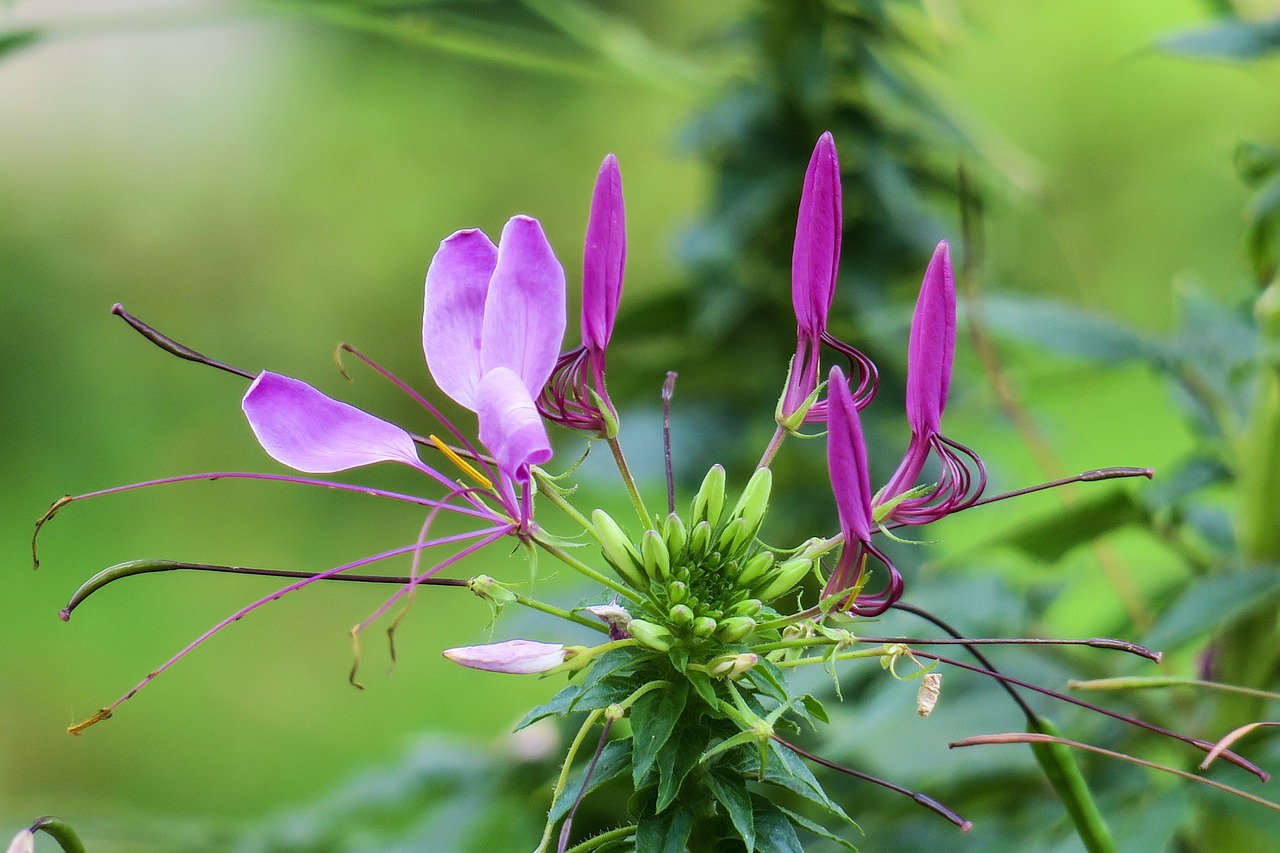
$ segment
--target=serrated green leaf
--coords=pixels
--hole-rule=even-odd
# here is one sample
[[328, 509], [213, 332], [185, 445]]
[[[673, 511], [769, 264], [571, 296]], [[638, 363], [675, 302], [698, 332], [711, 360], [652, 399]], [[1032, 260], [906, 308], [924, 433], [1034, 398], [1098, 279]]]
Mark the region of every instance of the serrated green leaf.
[[830, 719], [822, 702], [810, 694], [806, 694], [800, 697], [800, 705], [805, 711], [807, 716], [818, 720], [825, 724], [830, 724]]
[[584, 764], [570, 777], [560, 795], [553, 804], [549, 814], [549, 820], [554, 823], [566, 815], [583, 790], [583, 783], [586, 782], [586, 789], [582, 796], [589, 794], [601, 786], [624, 773], [630, 764], [631, 756], [631, 744], [623, 739], [606, 743], [592, 772], [590, 779], [585, 778], [590, 762]]
[[761, 796], [752, 796], [753, 823], [756, 831], [756, 850], [760, 853], [805, 853], [789, 817], [776, 806]]
[[700, 761], [710, 739], [710, 728], [700, 724], [679, 726], [656, 758], [659, 778], [656, 812], [662, 812], [674, 801], [686, 776]]
[[[1031, 745], [1033, 753], [1070, 816], [1080, 838], [1089, 853], [1118, 853], [1113, 836], [1096, 803], [1069, 747], [1056, 743], [1036, 743]], [[1028, 731], [1059, 737], [1059, 732], [1050, 720], [1037, 716], [1028, 724]]]
[[1065, 355], [1113, 364], [1136, 360], [1162, 365], [1169, 361], [1172, 356], [1166, 345], [1113, 320], [1089, 313], [1070, 305], [1050, 300], [999, 295], [992, 295], [983, 299], [983, 322], [995, 333]]
[[1196, 58], [1242, 61], [1254, 60], [1280, 49], [1280, 21], [1251, 22], [1237, 19], [1224, 21], [1205, 27], [1169, 36], [1157, 41], [1157, 46], [1166, 51]]
[[640, 697], [630, 709], [629, 718], [632, 724], [634, 745], [633, 762], [633, 782], [638, 789], [652, 767], [659, 753], [670, 737], [685, 707], [689, 688], [688, 682], [678, 681], [669, 688], [652, 690]]
[[784, 703], [789, 699], [781, 670], [774, 664], [763, 657], [761, 657], [757, 664], [746, 673], [751, 683], [755, 685], [760, 692], [774, 699], [780, 703]]
[[989, 544], [1011, 547], [1034, 559], [1047, 563], [1054, 563], [1070, 551], [1123, 527], [1145, 522], [1147, 518], [1146, 510], [1135, 500], [1131, 492], [1124, 490], [1114, 490], [1108, 493], [1054, 512], [1050, 515], [1016, 526], [1014, 530]]
[[1164, 612], [1142, 642], [1149, 647], [1166, 649], [1177, 648], [1190, 642], [1220, 632], [1245, 617], [1267, 607], [1273, 607], [1280, 596], [1280, 569], [1273, 567], [1258, 567], [1253, 569], [1222, 572], [1193, 580]]
[[707, 775], [707, 784], [716, 800], [723, 805], [733, 825], [746, 847], [748, 853], [754, 853], [756, 834], [754, 823], [752, 799], [741, 776], [714, 772]]
[[783, 806], [777, 805], [778, 809], [786, 815], [796, 825], [801, 827], [807, 831], [824, 839], [830, 841], [856, 853], [858, 848], [851, 842], [836, 835], [820, 824], [806, 817]]
[[637, 824], [636, 839], [636, 853], [685, 853], [688, 840], [694, 824], [694, 816], [691, 810], [684, 808], [675, 808], [658, 815], [646, 815], [641, 817]]

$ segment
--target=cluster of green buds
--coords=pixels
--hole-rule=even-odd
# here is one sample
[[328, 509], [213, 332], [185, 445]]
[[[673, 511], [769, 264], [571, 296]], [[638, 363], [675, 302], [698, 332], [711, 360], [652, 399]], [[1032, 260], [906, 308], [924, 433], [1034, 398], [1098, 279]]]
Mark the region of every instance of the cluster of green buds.
[[745, 640], [757, 626], [757, 619], [767, 603], [794, 588], [813, 568], [813, 560], [805, 556], [778, 555], [762, 546], [757, 538], [767, 510], [773, 479], [769, 467], [757, 469], [735, 505], [726, 512], [726, 474], [719, 464], [709, 470], [693, 502], [688, 522], [673, 512], [642, 533], [638, 547], [613, 518], [600, 509], [593, 513], [593, 523], [604, 557], [626, 584], [644, 597], [644, 615], [629, 622], [628, 632], [644, 645], [664, 652], [678, 642], [694, 648], [710, 642], [735, 643]]

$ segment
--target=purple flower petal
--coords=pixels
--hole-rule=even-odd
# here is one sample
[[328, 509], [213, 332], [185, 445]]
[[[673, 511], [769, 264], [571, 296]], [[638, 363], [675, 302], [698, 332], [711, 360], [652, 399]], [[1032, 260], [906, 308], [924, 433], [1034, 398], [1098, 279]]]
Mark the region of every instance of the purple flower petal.
[[906, 413], [913, 432], [920, 437], [940, 432], [940, 420], [947, 398], [951, 374], [956, 330], [955, 286], [947, 242], [943, 241], [938, 244], [925, 274], [910, 330], [906, 390]]
[[563, 644], [552, 644], [518, 639], [503, 642], [454, 648], [443, 651], [443, 655], [451, 661], [467, 667], [486, 671], [516, 674], [527, 674], [544, 672], [562, 664], [567, 656]]
[[260, 444], [273, 459], [297, 470], [310, 473], [331, 473], [383, 461], [396, 461], [426, 471], [417, 455], [413, 440], [406, 431], [350, 405], [330, 398], [303, 381], [264, 371], [254, 381], [243, 399], [242, 408]]
[[530, 465], [542, 464], [551, 458], [552, 452], [543, 421], [525, 384], [517, 374], [505, 367], [497, 367], [485, 374], [481, 381], [478, 397], [479, 438], [493, 455], [501, 471], [511, 480], [528, 482]]
[[498, 250], [482, 232], [472, 229], [456, 232], [442, 242], [430, 265], [427, 275], [423, 327], [423, 348], [429, 370], [440, 389], [461, 405], [474, 411], [476, 407], [475, 399], [481, 375], [480, 362], [482, 323], [486, 296], [498, 257]]
[[840, 168], [832, 135], [827, 131], [817, 142], [806, 172], [797, 222], [792, 264], [793, 302], [799, 328], [805, 334], [816, 340], [826, 328], [828, 312], [834, 295], [841, 243], [842, 221]]
[[849, 548], [857, 541], [870, 542], [873, 519], [870, 487], [865, 445], [858, 414], [846, 380], [839, 367], [833, 367], [829, 375], [828, 392], [828, 451], [829, 473], [843, 532], [846, 538], [845, 548]]
[[565, 275], [537, 220], [526, 216], [517, 216], [509, 220], [500, 239], [496, 265], [485, 301], [480, 351], [482, 376], [499, 367], [510, 369], [520, 377], [530, 397], [540, 394], [556, 363], [565, 329]]
[[610, 339], [620, 299], [626, 253], [625, 213], [620, 172], [614, 155], [608, 154], [599, 171], [592, 198], [584, 249], [582, 325], [582, 339], [585, 345], [598, 351], [605, 350]]

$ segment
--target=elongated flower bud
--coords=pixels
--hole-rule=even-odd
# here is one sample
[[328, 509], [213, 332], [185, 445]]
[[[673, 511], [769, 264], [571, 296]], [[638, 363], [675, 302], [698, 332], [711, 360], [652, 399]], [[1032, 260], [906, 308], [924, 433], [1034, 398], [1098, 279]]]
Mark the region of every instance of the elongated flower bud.
[[700, 558], [706, 556], [710, 551], [712, 530], [709, 521], [704, 520], [698, 522], [693, 528], [690, 534], [688, 548], [691, 557]]
[[762, 551], [746, 561], [739, 574], [737, 580], [739, 586], [748, 587], [764, 575], [766, 571], [774, 565], [775, 558], [771, 551]]
[[703, 519], [713, 526], [718, 524], [724, 506], [725, 496], [725, 469], [718, 464], [712, 466], [705, 477], [694, 500], [692, 510], [692, 518], [696, 524]]
[[725, 527], [717, 541], [717, 549], [726, 556], [736, 553], [739, 541], [745, 541], [749, 529], [744, 519], [740, 518], [733, 518]]
[[640, 644], [657, 651], [664, 652], [669, 650], [675, 639], [668, 628], [646, 620], [632, 619], [629, 625], [629, 630], [631, 634]]
[[756, 470], [744, 489], [731, 514], [742, 518], [753, 536], [757, 533], [767, 510], [772, 486], [772, 472], [767, 466]]
[[661, 523], [662, 534], [669, 553], [673, 557], [678, 557], [685, 547], [688, 540], [688, 531], [683, 521], [678, 514], [672, 513]]
[[740, 601], [730, 609], [730, 613], [735, 616], [749, 616], [753, 617], [760, 612], [763, 606], [762, 600], [753, 598]]
[[602, 510], [596, 509], [591, 516], [598, 541], [605, 557], [625, 581], [638, 590], [646, 589], [647, 585], [640, 571], [643, 565], [643, 558], [615, 520]]
[[470, 668], [501, 673], [526, 674], [545, 672], [562, 664], [566, 658], [566, 648], [561, 644], [553, 644], [518, 639], [496, 643], [462, 647], [445, 650], [442, 654], [451, 661]]
[[793, 558], [780, 564], [775, 572], [767, 582], [757, 593], [757, 597], [766, 602], [770, 601], [787, 592], [799, 583], [809, 572], [812, 568], [813, 562], [805, 558]]
[[713, 659], [707, 663], [707, 673], [713, 677], [735, 679], [739, 677], [757, 664], [759, 659], [756, 654], [747, 653], [724, 655]]
[[651, 580], [665, 580], [669, 578], [671, 570], [670, 557], [667, 547], [660, 533], [655, 530], [647, 530], [642, 537], [641, 548], [644, 570]]
[[736, 616], [719, 621], [715, 635], [720, 641], [732, 643], [742, 640], [752, 632], [757, 624], [753, 618], [746, 616]]

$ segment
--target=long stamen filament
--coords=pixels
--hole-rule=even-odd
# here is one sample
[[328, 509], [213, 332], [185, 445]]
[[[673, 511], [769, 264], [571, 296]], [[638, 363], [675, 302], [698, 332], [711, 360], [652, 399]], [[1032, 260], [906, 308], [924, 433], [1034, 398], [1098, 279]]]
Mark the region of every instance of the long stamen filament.
[[486, 489], [493, 489], [492, 481], [459, 455], [446, 443], [433, 434], [428, 436], [435, 448], [441, 452], [462, 471]]

